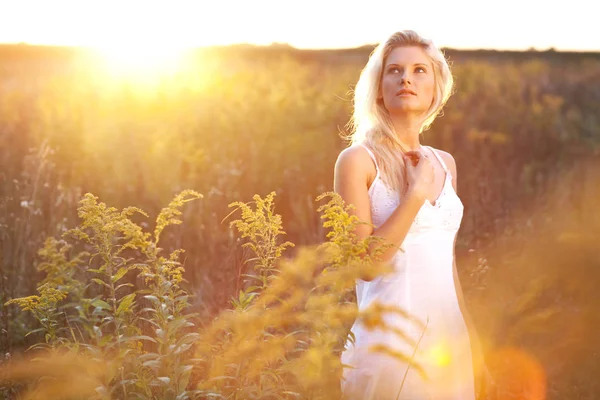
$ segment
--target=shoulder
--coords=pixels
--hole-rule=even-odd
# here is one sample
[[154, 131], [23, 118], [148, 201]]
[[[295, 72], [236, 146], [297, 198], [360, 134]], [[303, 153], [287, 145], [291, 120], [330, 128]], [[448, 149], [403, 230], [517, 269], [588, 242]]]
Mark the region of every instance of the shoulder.
[[456, 172], [456, 163], [454, 157], [448, 152], [442, 150], [436, 149], [435, 150], [440, 156], [444, 161], [449, 169], [453, 172]]
[[363, 146], [357, 145], [353, 145], [342, 150], [338, 156], [335, 165], [335, 174], [338, 179], [351, 178], [362, 176], [369, 180], [370, 176], [375, 175], [376, 171], [372, 159], [368, 152]]
[[448, 152], [438, 149], [434, 149], [436, 152], [442, 159], [450, 171], [451, 174], [453, 179], [453, 183], [456, 188], [457, 171], [457, 168], [455, 160], [453, 156]]
[[353, 145], [342, 150], [338, 156], [336, 163], [336, 168], [350, 169], [352, 170], [359, 169], [366, 170], [368, 166], [372, 164], [371, 157], [368, 152], [363, 146], [357, 145]]

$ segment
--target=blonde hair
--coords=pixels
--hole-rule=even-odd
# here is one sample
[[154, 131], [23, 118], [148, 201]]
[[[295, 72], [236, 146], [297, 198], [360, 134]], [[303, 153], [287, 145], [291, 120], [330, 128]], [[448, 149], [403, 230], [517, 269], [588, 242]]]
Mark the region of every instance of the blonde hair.
[[364, 144], [374, 152], [384, 181], [401, 195], [405, 191], [406, 179], [403, 159], [398, 152], [406, 153], [407, 147], [395, 134], [390, 116], [381, 99], [378, 100], [383, 67], [387, 58], [393, 49], [398, 47], [411, 46], [421, 47], [432, 62], [435, 82], [435, 89], [432, 103], [428, 110], [420, 128], [420, 133], [429, 128], [433, 121], [440, 113], [443, 107], [452, 93], [454, 82], [449, 66], [443, 53], [431, 41], [420, 36], [412, 30], [405, 30], [393, 34], [375, 48], [362, 72], [354, 90], [354, 111], [349, 125], [351, 129], [350, 139], [353, 144]]

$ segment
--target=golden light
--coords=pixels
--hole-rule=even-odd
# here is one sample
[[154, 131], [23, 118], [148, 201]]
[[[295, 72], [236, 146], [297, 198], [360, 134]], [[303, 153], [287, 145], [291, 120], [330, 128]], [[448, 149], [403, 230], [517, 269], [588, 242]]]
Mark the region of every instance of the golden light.
[[444, 343], [439, 343], [431, 348], [428, 355], [430, 359], [435, 365], [442, 366], [448, 366], [451, 361], [451, 353], [448, 344]]
[[522, 349], [511, 347], [497, 349], [490, 354], [486, 362], [498, 386], [498, 399], [531, 400], [545, 400], [547, 397], [547, 377], [543, 366], [533, 355], [528, 353]]
[[151, 44], [121, 44], [116, 43], [103, 46], [96, 46], [92, 48], [94, 59], [97, 65], [114, 78], [124, 78], [136, 80], [144, 80], [155, 79], [174, 74], [183, 69], [186, 63], [190, 50], [180, 46], [163, 46]]
[[188, 31], [190, 23], [174, 13], [175, 8], [157, 4], [150, 4], [134, 1], [119, 5], [118, 10], [108, 7], [93, 10], [98, 13], [96, 21], [109, 21], [105, 25], [99, 24], [87, 30], [84, 42], [86, 47], [92, 50], [93, 67], [101, 69], [113, 78], [145, 82], [158, 80], [163, 77], [174, 74], [184, 68], [196, 37]]

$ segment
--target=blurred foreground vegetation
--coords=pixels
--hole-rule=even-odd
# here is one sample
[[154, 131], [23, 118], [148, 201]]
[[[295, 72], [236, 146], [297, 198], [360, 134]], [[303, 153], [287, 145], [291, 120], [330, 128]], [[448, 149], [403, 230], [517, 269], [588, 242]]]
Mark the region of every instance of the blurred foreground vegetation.
[[[253, 253], [233, 221], [230, 204], [275, 192], [273, 212], [281, 216], [285, 239], [294, 244], [281, 253], [310, 271], [323, 263], [302, 250], [327, 241], [316, 198], [332, 188], [333, 163], [344, 144], [340, 137], [351, 110], [351, 91], [371, 48], [342, 51], [302, 51], [286, 48], [234, 47], [199, 51], [181, 72], [153, 81], [142, 76], [126, 79], [108, 73], [74, 50], [0, 46], [0, 268], [0, 349], [7, 359], [38, 343], [87, 343], [99, 356], [130, 357], [129, 371], [102, 371], [103, 387], [130, 392], [130, 384], [149, 397], [157, 387], [175, 393], [193, 379], [190, 357], [172, 363], [174, 349], [208, 339], [217, 315], [230, 323], [221, 329], [232, 331], [248, 317], [261, 329], [264, 348], [247, 351], [273, 352], [267, 363], [295, 349], [324, 369], [311, 369], [302, 364], [242, 366], [243, 360], [216, 357], [238, 347], [205, 350], [198, 357], [238, 365], [237, 379], [262, 382], [263, 398], [277, 398], [265, 388], [280, 388], [281, 381], [318, 399], [327, 383], [309, 377], [311, 373], [337, 370], [323, 354], [335, 352], [353, 314], [346, 315], [340, 328], [335, 317], [326, 313], [317, 332], [328, 341], [302, 347], [269, 328], [272, 316], [255, 315], [245, 308], [255, 297], [243, 293], [266, 290], [265, 280], [249, 284]], [[597, 399], [600, 391], [596, 378], [600, 371], [598, 334], [600, 295], [595, 283], [600, 277], [600, 215], [595, 208], [600, 195], [600, 58], [599, 54], [468, 52], [447, 50], [458, 86], [443, 115], [424, 136], [424, 143], [451, 152], [457, 161], [459, 193], [466, 210], [457, 245], [457, 263], [468, 303], [506, 398], [531, 399], [541, 396], [528, 382], [543, 386], [548, 399]], [[183, 192], [196, 200], [173, 206], [183, 224], [169, 227], [156, 238], [154, 221], [131, 209], [105, 229], [132, 241], [117, 269], [97, 278], [109, 286], [91, 280], [86, 268], [100, 268], [87, 258], [94, 244], [85, 242], [84, 228], [73, 244], [54, 242], [82, 223], [81, 206], [96, 210], [100, 201], [119, 210], [137, 206], [151, 217], [161, 215], [164, 205]], [[158, 312], [165, 300], [181, 324], [162, 340], [178, 346], [157, 350], [157, 327], [127, 319], [142, 317], [161, 324]], [[62, 313], [56, 325], [43, 326], [35, 316], [5, 302], [37, 294], [31, 300], [47, 313]], [[47, 265], [75, 268], [67, 298], [56, 292], [56, 282], [44, 287], [49, 278]], [[194, 388], [209, 393], [248, 398], [255, 394], [234, 393], [244, 380], [234, 380], [226, 385]], [[163, 300], [144, 305], [151, 317], [133, 312], [138, 296], [155, 296], [160, 289]], [[93, 301], [88, 284], [109, 291], [74, 315], [76, 302]], [[217, 377], [226, 372], [207, 369], [195, 378]], [[150, 362], [147, 371], [136, 367], [134, 355], [147, 354], [138, 362]], [[168, 290], [144, 280], [148, 275], [168, 286]], [[259, 372], [278, 371], [266, 384]], [[127, 382], [113, 386], [118, 372]], [[118, 284], [125, 284], [123, 293], [112, 293]], [[16, 395], [14, 389], [5, 389], [6, 396]], [[302, 384], [298, 370], [308, 375]], [[279, 270], [274, 263], [263, 271]]]

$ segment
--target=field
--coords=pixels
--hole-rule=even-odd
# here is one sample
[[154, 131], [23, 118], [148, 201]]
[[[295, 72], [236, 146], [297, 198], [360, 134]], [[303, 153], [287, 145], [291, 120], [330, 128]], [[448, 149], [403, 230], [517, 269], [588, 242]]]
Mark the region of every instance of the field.
[[[273, 315], [253, 315], [251, 293], [269, 292], [266, 278], [286, 260], [309, 269], [322, 262], [301, 250], [329, 241], [318, 208], [327, 202], [316, 197], [332, 190], [333, 168], [337, 155], [346, 145], [339, 135], [345, 132], [351, 109], [351, 91], [372, 48], [303, 52], [284, 46], [259, 47], [239, 46], [198, 50], [182, 69], [157, 81], [141, 74], [125, 79], [95, 65], [85, 53], [73, 49], [4, 46], [0, 48], [0, 335], [0, 351], [14, 358], [34, 344], [45, 343], [44, 349], [73, 348], [73, 342], [92, 342], [107, 358], [115, 349], [104, 348], [121, 336], [139, 337], [116, 348], [136, 374], [135, 387], [155, 374], [158, 383], [136, 398], [176, 398], [176, 394], [202, 381], [202, 396], [221, 394], [227, 398], [292, 398], [291, 391], [309, 398], [329, 398], [336, 363], [322, 353], [337, 350], [335, 340], [318, 344], [310, 334], [306, 347], [271, 341]], [[443, 114], [424, 135], [423, 143], [452, 153], [457, 161], [459, 194], [466, 209], [456, 248], [457, 263], [469, 308], [489, 355], [489, 362], [498, 379], [502, 399], [598, 399], [600, 304], [600, 211], [600, 53], [461, 51], [446, 49], [458, 85]], [[170, 279], [177, 284], [162, 294], [181, 321], [193, 320], [195, 332], [213, 332], [215, 316], [231, 324], [221, 328], [236, 337], [239, 321], [252, 321], [265, 345], [259, 353], [278, 348], [273, 360], [250, 366], [230, 355], [228, 346], [206, 350], [208, 334], [187, 337], [212, 366], [187, 371], [186, 385], [174, 386], [172, 376], [132, 368], [123, 349], [149, 354], [140, 336], [153, 329], [140, 325], [140, 332], [131, 332], [141, 307], [124, 293], [115, 296], [113, 282], [129, 283], [128, 290], [145, 288], [144, 275], [134, 275], [133, 266], [144, 262], [157, 290]], [[93, 294], [114, 300], [98, 307], [114, 320], [69, 320], [65, 315], [76, 312], [61, 298], [37, 291], [41, 282], [50, 282], [48, 265], [64, 274], [69, 264], [68, 300], [91, 298]], [[243, 217], [230, 203], [252, 201], [255, 194], [259, 198], [254, 226], [272, 239], [270, 256], [247, 262], [254, 255], [242, 226], [230, 223]], [[41, 326], [36, 314], [5, 302], [37, 294], [43, 311], [58, 316], [50, 339], [47, 330], [25, 335]], [[156, 216], [180, 193], [185, 193], [166, 214], [159, 242], [165, 256], [180, 248], [181, 272], [152, 250]], [[138, 241], [123, 249], [123, 260], [107, 260], [97, 239], [110, 243], [117, 237]], [[35, 378], [30, 375], [1, 389], [6, 398], [16, 398]], [[132, 391], [114, 374], [103, 383], [120, 399]], [[95, 269], [114, 263], [115, 271], [102, 271], [105, 284], [94, 288], [87, 267]], [[345, 332], [347, 317], [339, 327], [316, 310], [324, 325], [309, 332]], [[150, 215], [109, 213], [97, 203], [118, 208], [137, 207]], [[286, 345], [312, 356], [294, 365]], [[252, 273], [252, 263], [262, 281], [254, 289], [245, 274]], [[97, 252], [101, 257], [75, 259], [78, 251]], [[294, 244], [276, 255], [273, 249], [286, 240]], [[98, 330], [109, 339], [93, 342], [91, 336]], [[121, 325], [117, 322], [116, 307], [124, 302]], [[82, 228], [78, 237], [62, 235], [78, 226]], [[72, 333], [78, 323], [83, 332], [76, 341]], [[228, 375], [231, 364], [237, 365], [235, 380]], [[65, 239], [63, 244], [46, 242], [47, 238]], [[81, 232], [97, 232], [88, 242]], [[211, 378], [229, 376], [228, 385]], [[183, 334], [175, 329], [172, 340], [179, 341]], [[278, 377], [267, 384], [266, 371]], [[252, 394], [236, 391], [253, 386]], [[116, 280], [117, 266], [126, 268]], [[232, 350], [242, 345], [231, 338]], [[183, 221], [168, 226], [171, 217]], [[176, 301], [179, 292], [191, 295]], [[64, 243], [74, 246], [57, 252]], [[139, 230], [153, 233], [145, 238]]]

